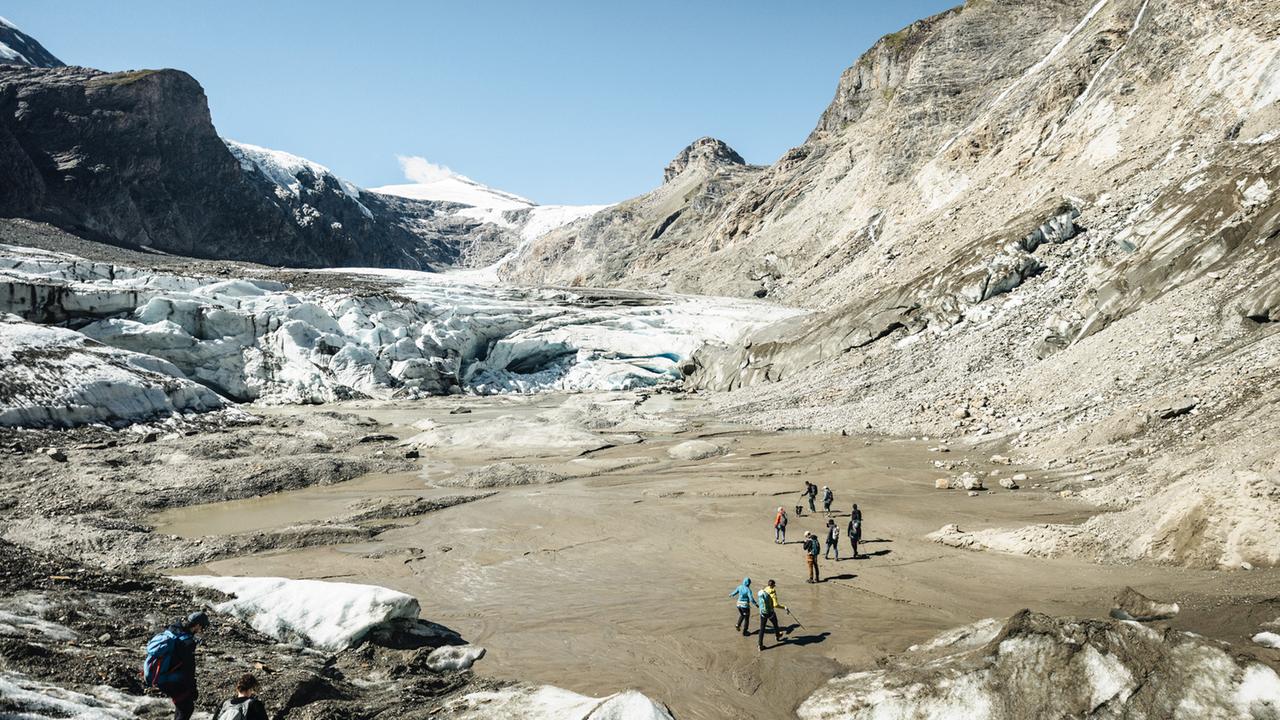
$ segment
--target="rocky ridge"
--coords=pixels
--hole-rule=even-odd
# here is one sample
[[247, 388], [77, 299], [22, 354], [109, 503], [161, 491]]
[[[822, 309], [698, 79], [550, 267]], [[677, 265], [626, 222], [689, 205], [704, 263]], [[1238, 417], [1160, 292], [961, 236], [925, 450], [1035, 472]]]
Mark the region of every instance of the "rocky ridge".
[[[1260, 378], [1280, 363], [1275, 324], [1280, 172], [1280, 24], [1266, 1], [1195, 3], [1178, 0], [1073, 0], [1059, 4], [973, 1], [881, 39], [841, 76], [835, 97], [806, 141], [766, 168], [753, 171], [669, 243], [580, 225], [541, 237], [507, 269], [511, 277], [768, 297], [820, 311], [766, 327], [737, 345], [703, 350], [693, 387], [734, 391], [716, 400], [725, 415], [763, 425], [940, 437], [1009, 447], [1021, 461], [1054, 470], [1054, 489], [1120, 511], [1079, 527], [1024, 529], [1015, 541], [978, 544], [1019, 552], [1232, 567], [1276, 563], [1274, 535], [1264, 527], [1257, 543], [1249, 542], [1252, 506], [1269, 516], [1280, 512], [1273, 454], [1255, 443], [1275, 426], [1264, 411], [1280, 399]], [[1242, 433], [1256, 440], [1247, 452], [1218, 451]], [[1185, 397], [1194, 400], [1188, 411], [1167, 411]], [[1155, 528], [1140, 521], [1155, 511], [1162, 519]]]

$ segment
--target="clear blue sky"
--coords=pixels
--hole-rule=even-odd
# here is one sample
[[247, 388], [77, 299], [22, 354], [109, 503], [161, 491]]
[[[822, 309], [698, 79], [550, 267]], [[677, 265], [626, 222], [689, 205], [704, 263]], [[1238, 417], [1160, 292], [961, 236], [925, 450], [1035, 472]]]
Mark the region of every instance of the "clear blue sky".
[[658, 186], [665, 163], [690, 141], [705, 134], [722, 138], [752, 163], [770, 163], [805, 138], [832, 97], [840, 73], [880, 36], [958, 4], [960, 0], [814, 0], [798, 3], [751, 0], [712, 3], [683, 0], [605, 1], [335, 2], [123, 0], [9, 0], [0, 12], [65, 62], [110, 70], [171, 67], [189, 71], [207, 91], [215, 124], [222, 136], [307, 156], [365, 188], [403, 181], [395, 155], [419, 155], [490, 185], [546, 203], [595, 203], [621, 200]]

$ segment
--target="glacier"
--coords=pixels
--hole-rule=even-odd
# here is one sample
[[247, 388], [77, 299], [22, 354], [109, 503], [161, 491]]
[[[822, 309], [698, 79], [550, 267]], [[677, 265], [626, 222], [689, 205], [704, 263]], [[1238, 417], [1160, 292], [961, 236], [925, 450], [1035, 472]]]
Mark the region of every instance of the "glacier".
[[281, 274], [266, 268], [236, 267], [237, 278], [207, 277], [96, 262], [64, 253], [0, 244], [0, 312], [9, 314], [0, 331], [8, 339], [4, 350], [46, 359], [38, 373], [7, 362], [0, 380], [26, 390], [0, 396], [0, 425], [69, 425], [97, 422], [121, 423], [176, 412], [212, 410], [231, 402], [321, 403], [360, 398], [392, 399], [466, 393], [479, 394], [633, 389], [682, 379], [697, 350], [708, 344], [731, 344], [747, 332], [802, 311], [742, 299], [561, 288], [519, 288], [486, 283], [473, 277], [400, 270], [348, 269]]

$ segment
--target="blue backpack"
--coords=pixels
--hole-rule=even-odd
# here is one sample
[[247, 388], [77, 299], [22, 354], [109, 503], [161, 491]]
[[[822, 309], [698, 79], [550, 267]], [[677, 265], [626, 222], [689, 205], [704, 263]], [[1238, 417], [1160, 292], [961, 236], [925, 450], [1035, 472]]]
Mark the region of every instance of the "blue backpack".
[[176, 633], [168, 628], [152, 638], [147, 645], [147, 654], [142, 665], [143, 682], [145, 687], [159, 687], [177, 682], [184, 678], [185, 670], [175, 663], [175, 652], [179, 643], [189, 641], [192, 636], [188, 633]]

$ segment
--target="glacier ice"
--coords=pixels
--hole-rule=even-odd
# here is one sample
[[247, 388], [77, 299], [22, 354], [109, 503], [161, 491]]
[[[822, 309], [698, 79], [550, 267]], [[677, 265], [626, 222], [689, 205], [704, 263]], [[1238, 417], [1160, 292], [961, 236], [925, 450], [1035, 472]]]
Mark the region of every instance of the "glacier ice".
[[552, 686], [513, 685], [499, 690], [474, 692], [450, 703], [449, 708], [459, 720], [674, 720], [666, 708], [639, 692], [630, 690], [618, 693], [602, 698], [593, 698]]
[[281, 641], [334, 652], [359, 644], [371, 633], [395, 620], [417, 620], [420, 610], [418, 601], [410, 595], [378, 586], [313, 580], [299, 580], [271, 577], [178, 576], [173, 579], [182, 583], [221, 592], [234, 597], [215, 606], [215, 611], [242, 619], [260, 632]]
[[47, 426], [62, 427], [93, 423], [118, 425], [183, 412], [202, 412], [223, 407], [223, 400], [207, 388], [187, 379], [177, 367], [157, 356], [102, 345], [73, 330], [27, 323], [12, 315], [0, 314], [0, 426]]
[[[317, 403], [361, 397], [384, 398], [448, 394], [632, 389], [678, 379], [696, 350], [708, 343], [732, 343], [744, 332], [799, 311], [738, 299], [474, 284], [454, 276], [421, 272], [354, 269], [300, 274], [293, 288], [269, 277], [215, 278], [176, 275], [89, 261], [71, 255], [0, 245], [0, 310], [28, 321], [6, 323], [6, 333], [63, 346], [78, 343], [88, 355], [112, 357], [112, 363], [95, 372], [117, 374], [122, 363], [170, 377], [131, 384], [133, 390], [105, 393], [97, 382], [85, 408], [63, 419], [84, 422], [219, 406], [219, 399], [200, 385], [234, 401]], [[95, 369], [68, 360], [67, 373], [91, 373]], [[0, 400], [0, 413], [13, 413], [12, 403]], [[36, 419], [27, 410], [10, 423]], [[120, 405], [130, 396], [137, 407]]]

